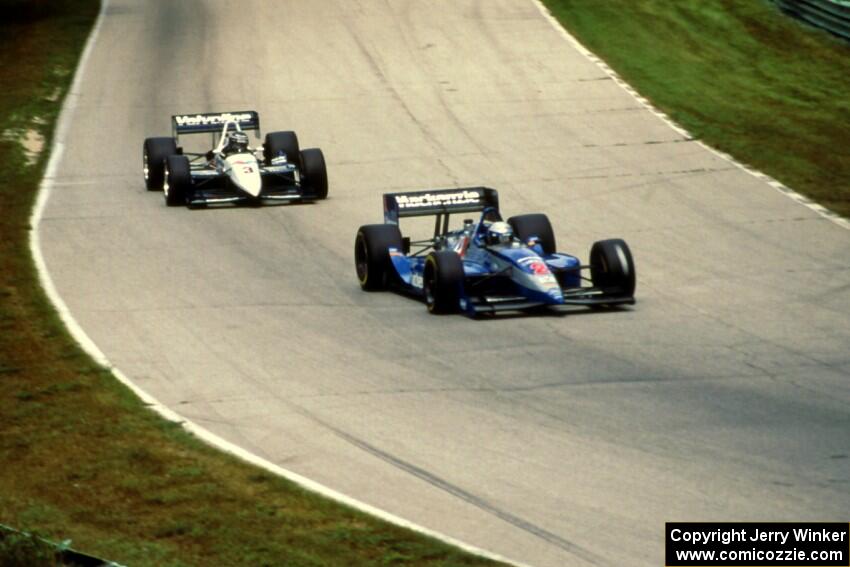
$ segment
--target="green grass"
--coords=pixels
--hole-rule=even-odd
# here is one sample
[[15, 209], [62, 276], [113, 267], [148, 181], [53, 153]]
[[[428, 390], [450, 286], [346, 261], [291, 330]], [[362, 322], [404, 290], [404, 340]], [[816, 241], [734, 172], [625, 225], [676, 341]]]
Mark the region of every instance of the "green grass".
[[850, 217], [850, 44], [781, 14], [768, 0], [544, 0], [565, 27], [643, 95], [701, 140], [768, 174], [840, 214]]
[[[41, 292], [28, 250], [29, 216], [48, 155], [44, 150], [31, 166], [20, 166], [25, 154], [19, 139], [28, 131], [44, 137], [48, 149], [61, 101], [98, 8], [96, 0], [0, 1], [4, 16], [0, 28], [0, 197], [4, 207], [0, 224], [0, 500], [0, 523], [36, 533], [53, 541], [71, 539], [73, 548], [128, 565], [427, 565], [456, 566], [493, 564], [412, 532], [379, 521], [306, 492], [291, 483], [207, 447], [172, 423], [166, 422], [148, 410], [106, 370], [95, 365], [73, 342]], [[6, 541], [0, 548], [0, 564], [32, 564], [34, 551], [23, 542]]]
[[0, 528], [0, 564], [4, 567], [54, 567], [57, 562], [57, 548], [31, 534], [25, 534], [6, 531]]

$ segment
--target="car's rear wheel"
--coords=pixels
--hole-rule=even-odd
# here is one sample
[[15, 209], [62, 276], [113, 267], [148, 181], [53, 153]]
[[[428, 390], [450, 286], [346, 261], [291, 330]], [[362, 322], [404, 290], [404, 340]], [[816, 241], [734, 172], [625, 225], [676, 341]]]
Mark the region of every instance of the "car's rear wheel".
[[511, 225], [516, 236], [526, 243], [530, 237], [537, 237], [544, 254], [552, 254], [556, 252], [556, 243], [554, 233], [550, 222], [548, 218], [545, 214], [537, 213], [532, 214], [518, 215], [509, 218], [507, 222]]
[[432, 252], [426, 257], [423, 278], [423, 283], [426, 305], [429, 312], [437, 314], [457, 313], [460, 309], [460, 301], [463, 291], [464, 272], [462, 261], [455, 251], [444, 250]]
[[288, 162], [296, 165], [299, 169], [302, 169], [301, 157], [299, 143], [296, 133], [292, 131], [281, 131], [277, 132], [271, 132], [266, 134], [263, 147], [264, 160], [266, 165], [272, 165], [272, 159], [281, 155], [285, 155]]
[[176, 143], [174, 139], [169, 137], [154, 137], [145, 139], [143, 146], [143, 176], [147, 190], [163, 190], [165, 161], [168, 156], [177, 155], [178, 152]]
[[178, 155], [168, 157], [165, 161], [165, 182], [163, 186], [165, 202], [169, 206], [184, 205], [188, 204], [188, 200], [193, 191], [193, 185], [189, 161], [186, 156]]
[[402, 251], [402, 238], [401, 233], [397, 225], [388, 224], [362, 225], [356, 235], [354, 251], [356, 271], [361, 288], [367, 291], [379, 291], [387, 288], [394, 270], [389, 254], [390, 246]]
[[301, 152], [301, 158], [303, 178], [302, 183], [310, 194], [318, 199], [326, 199], [328, 192], [328, 181], [326, 165], [322, 151], [317, 148], [312, 149], [306, 149]]
[[633, 297], [636, 284], [636, 275], [633, 258], [628, 245], [621, 239], [609, 239], [595, 242], [591, 247], [590, 256], [591, 277], [594, 286], [612, 294], [624, 297]]

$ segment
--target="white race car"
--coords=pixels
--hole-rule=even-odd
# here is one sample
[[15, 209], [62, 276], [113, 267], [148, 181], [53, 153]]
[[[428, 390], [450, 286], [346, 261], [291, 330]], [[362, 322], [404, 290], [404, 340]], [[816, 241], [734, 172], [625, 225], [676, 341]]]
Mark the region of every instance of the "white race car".
[[[291, 131], [270, 132], [266, 135], [262, 146], [255, 148], [249, 146], [247, 131], [254, 131], [259, 138], [260, 121], [256, 111], [242, 111], [207, 114], [172, 115], [172, 137], [146, 137], [143, 146], [143, 172], [147, 190], [163, 190], [166, 204], [199, 207], [213, 204], [236, 203], [258, 204], [267, 201], [309, 201], [327, 198], [328, 180], [324, 157], [320, 148], [300, 150], [296, 133]], [[180, 134], [212, 133], [212, 149], [204, 153], [185, 152], [178, 144]]]

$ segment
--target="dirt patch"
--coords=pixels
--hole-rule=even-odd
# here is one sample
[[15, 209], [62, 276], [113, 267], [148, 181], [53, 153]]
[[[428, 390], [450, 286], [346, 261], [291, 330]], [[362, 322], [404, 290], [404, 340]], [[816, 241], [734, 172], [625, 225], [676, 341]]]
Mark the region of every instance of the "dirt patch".
[[45, 139], [43, 135], [35, 128], [29, 128], [25, 130], [14, 128], [10, 128], [3, 131], [0, 137], [3, 141], [20, 144], [23, 150], [26, 165], [31, 166], [35, 165], [44, 149]]
[[44, 148], [45, 138], [36, 130], [32, 129], [28, 129], [22, 138], [21, 143], [24, 149], [27, 165], [31, 166], [36, 163]]

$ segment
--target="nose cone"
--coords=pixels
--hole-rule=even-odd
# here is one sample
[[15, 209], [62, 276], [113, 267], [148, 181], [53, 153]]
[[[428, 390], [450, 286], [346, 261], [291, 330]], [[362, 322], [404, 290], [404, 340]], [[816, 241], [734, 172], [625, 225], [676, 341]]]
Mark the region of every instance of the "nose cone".
[[564, 304], [564, 298], [563, 293], [559, 285], [556, 287], [551, 287], [546, 290], [546, 293], [550, 300], [552, 304]]
[[508, 257], [519, 268], [512, 273], [513, 281], [522, 288], [525, 295], [531, 299], [552, 305], [563, 304], [564, 298], [562, 290], [555, 275], [551, 271], [542, 258], [536, 252], [524, 247], [507, 249], [500, 253]]
[[543, 260], [537, 257], [530, 257], [521, 262], [530, 273], [534, 285], [539, 293], [545, 296], [547, 303], [554, 304], [562, 304], [564, 301], [563, 292], [555, 276], [549, 269]]
[[226, 159], [230, 167], [229, 175], [231, 180], [235, 186], [253, 197], [258, 197], [262, 189], [262, 180], [259, 170], [259, 166], [255, 157], [249, 154], [237, 154]]

